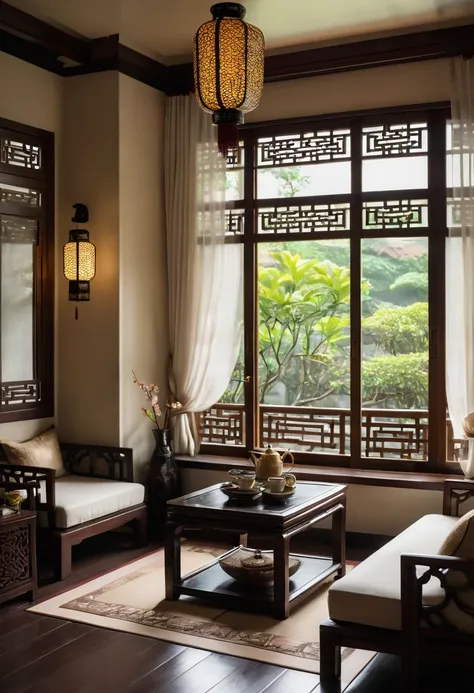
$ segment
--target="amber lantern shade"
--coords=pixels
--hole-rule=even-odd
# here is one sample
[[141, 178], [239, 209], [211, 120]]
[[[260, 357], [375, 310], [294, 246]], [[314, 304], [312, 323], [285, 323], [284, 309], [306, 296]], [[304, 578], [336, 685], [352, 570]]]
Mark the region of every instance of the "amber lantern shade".
[[225, 2], [212, 5], [211, 10], [213, 19], [203, 24], [195, 34], [193, 56], [195, 91], [197, 100], [202, 109], [212, 114], [213, 121], [218, 127], [218, 138], [219, 150], [224, 157], [229, 150], [238, 146], [238, 125], [243, 123], [244, 113], [252, 111], [258, 106], [262, 93], [264, 77], [264, 37], [260, 29], [243, 21], [246, 11], [242, 4]]
[[[96, 251], [95, 247], [89, 240], [89, 231], [77, 228], [69, 232], [69, 242], [64, 245], [63, 254], [63, 263], [64, 275], [69, 281], [69, 300], [79, 302], [90, 300], [90, 281], [94, 278], [96, 270]], [[88, 220], [88, 214], [87, 207], [78, 204], [73, 206], [78, 210], [72, 220], [80, 223]]]

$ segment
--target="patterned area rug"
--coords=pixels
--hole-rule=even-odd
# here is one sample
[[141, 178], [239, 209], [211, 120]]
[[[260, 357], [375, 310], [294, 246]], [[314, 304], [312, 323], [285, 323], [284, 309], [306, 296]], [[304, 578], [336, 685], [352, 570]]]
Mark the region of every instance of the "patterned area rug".
[[[182, 597], [176, 602], [165, 601], [164, 566], [164, 551], [159, 551], [28, 609], [36, 613], [151, 637], [175, 643], [314, 673], [319, 673], [319, 625], [327, 616], [327, 584], [306, 600], [284, 621], [278, 621], [270, 617], [240, 612], [227, 611], [206, 605], [191, 598]], [[208, 563], [221, 554], [223, 550], [185, 542], [182, 549], [182, 570], [185, 575]], [[370, 660], [374, 654], [347, 649], [343, 650], [343, 677], [345, 682], [352, 680]]]

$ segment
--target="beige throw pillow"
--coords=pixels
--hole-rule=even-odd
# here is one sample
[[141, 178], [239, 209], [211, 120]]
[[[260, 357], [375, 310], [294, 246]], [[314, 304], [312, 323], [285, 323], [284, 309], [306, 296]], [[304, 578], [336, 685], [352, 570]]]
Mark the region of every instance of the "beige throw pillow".
[[[441, 612], [442, 617], [452, 626], [463, 632], [474, 634], [474, 589], [465, 573], [454, 569], [449, 569], [445, 576], [446, 582], [450, 590], [455, 594], [455, 599], [450, 599]], [[471, 510], [461, 517], [445, 539], [439, 550], [439, 555], [454, 556], [469, 559], [474, 559], [474, 510]]]
[[0, 440], [0, 444], [3, 446], [7, 458], [10, 463], [14, 464], [54, 469], [56, 478], [67, 474], [62, 457], [56, 430], [53, 426], [52, 428], [41, 434], [31, 439], [21, 443], [7, 440]]
[[464, 558], [474, 558], [474, 510], [471, 510], [461, 517], [445, 539], [438, 552], [441, 555], [456, 556]]

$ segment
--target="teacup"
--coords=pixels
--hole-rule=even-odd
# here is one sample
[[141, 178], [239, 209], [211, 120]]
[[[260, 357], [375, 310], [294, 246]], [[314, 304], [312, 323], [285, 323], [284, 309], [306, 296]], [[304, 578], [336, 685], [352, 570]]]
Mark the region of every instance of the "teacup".
[[240, 474], [233, 477], [234, 481], [241, 490], [250, 490], [254, 487], [256, 478], [255, 472], [241, 472]]
[[268, 488], [271, 493], [280, 493], [284, 491], [286, 483], [286, 480], [284, 476], [278, 476], [274, 477], [268, 477]]
[[286, 473], [285, 475], [284, 473], [285, 483], [286, 487], [293, 489], [296, 485], [296, 479], [295, 475], [290, 473]]

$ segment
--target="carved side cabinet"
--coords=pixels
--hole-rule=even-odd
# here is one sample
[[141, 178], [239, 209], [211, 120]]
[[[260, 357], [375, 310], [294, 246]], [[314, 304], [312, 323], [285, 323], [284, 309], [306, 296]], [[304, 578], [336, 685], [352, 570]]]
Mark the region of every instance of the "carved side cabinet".
[[27, 592], [31, 601], [36, 600], [37, 584], [36, 539], [36, 512], [22, 510], [11, 515], [0, 516], [0, 603]]

